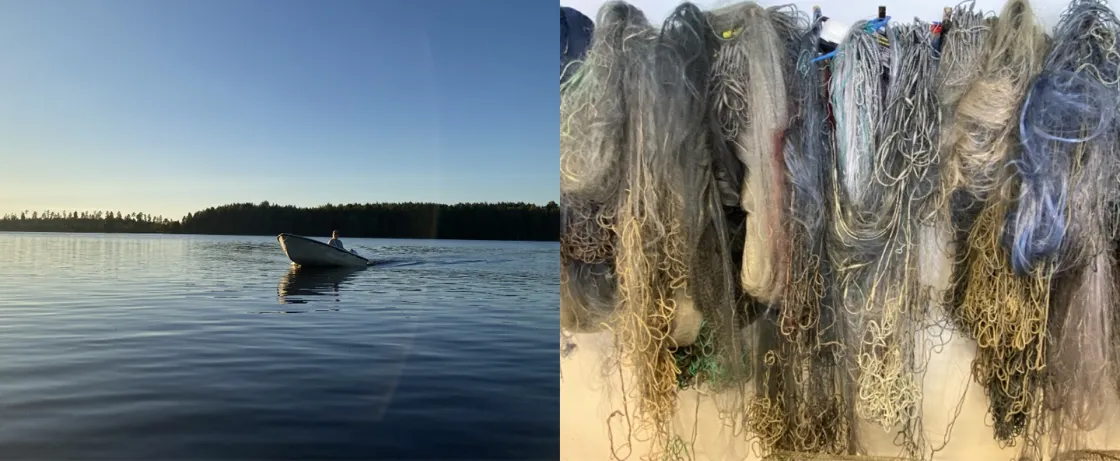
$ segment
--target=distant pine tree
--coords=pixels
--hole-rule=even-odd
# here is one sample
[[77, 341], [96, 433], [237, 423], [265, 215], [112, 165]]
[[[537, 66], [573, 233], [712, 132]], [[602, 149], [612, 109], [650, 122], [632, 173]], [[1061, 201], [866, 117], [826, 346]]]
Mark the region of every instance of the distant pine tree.
[[560, 210], [555, 201], [543, 206], [525, 203], [466, 203], [453, 205], [418, 203], [329, 204], [317, 207], [278, 206], [265, 201], [258, 204], [244, 203], [225, 205], [187, 214], [182, 220], [170, 220], [143, 213], [123, 214], [119, 211], [75, 212], [31, 212], [31, 219], [27, 219], [27, 211], [0, 217], [0, 231], [53, 232], [107, 232], [245, 235], [274, 235], [285, 232], [307, 235], [327, 235], [336, 228], [343, 236], [378, 238], [428, 238], [437, 239], [558, 241], [560, 228]]

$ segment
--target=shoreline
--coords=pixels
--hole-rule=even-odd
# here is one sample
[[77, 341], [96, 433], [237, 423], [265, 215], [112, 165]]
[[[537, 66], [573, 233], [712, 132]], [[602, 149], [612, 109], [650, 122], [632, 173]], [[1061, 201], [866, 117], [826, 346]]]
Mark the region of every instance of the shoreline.
[[[239, 237], [277, 237], [272, 234], [236, 234], [169, 232], [117, 232], [95, 231], [54, 231], [0, 230], [0, 234], [91, 234], [114, 235], [169, 235], [194, 236]], [[559, 244], [559, 240], [515, 240], [493, 239], [460, 239], [413, 237], [352, 237], [343, 238], [358, 239], [395, 240], [451, 241], [476, 242], [550, 242]]]

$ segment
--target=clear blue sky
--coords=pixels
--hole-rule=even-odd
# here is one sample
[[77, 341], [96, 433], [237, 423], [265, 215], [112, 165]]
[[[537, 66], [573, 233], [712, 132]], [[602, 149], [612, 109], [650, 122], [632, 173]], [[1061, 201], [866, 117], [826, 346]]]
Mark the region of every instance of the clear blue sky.
[[137, 211], [177, 218], [191, 211], [225, 203], [265, 201], [308, 206], [328, 203], [418, 201], [451, 203], [475, 201], [524, 201], [542, 204], [558, 198], [557, 145], [556, 5], [542, 1], [516, 0], [0, 0], [0, 214], [28, 209]]

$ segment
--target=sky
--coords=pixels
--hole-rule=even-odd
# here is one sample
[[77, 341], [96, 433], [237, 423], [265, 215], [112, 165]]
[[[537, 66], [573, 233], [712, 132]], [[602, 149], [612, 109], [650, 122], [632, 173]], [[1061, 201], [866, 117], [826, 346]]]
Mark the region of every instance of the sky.
[[541, 204], [558, 199], [557, 152], [558, 97], [556, 67], [557, 11], [545, 2], [521, 0], [458, 1], [454, 0], [0, 0], [0, 215], [27, 210], [142, 212], [174, 218], [215, 205], [259, 201], [306, 206], [330, 203], [420, 201], [431, 202], [522, 201]]

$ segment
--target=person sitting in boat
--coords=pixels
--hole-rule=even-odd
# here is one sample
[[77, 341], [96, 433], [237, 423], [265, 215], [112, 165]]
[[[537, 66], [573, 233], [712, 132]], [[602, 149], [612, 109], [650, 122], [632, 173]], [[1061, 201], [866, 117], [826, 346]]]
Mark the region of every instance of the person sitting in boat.
[[[332, 231], [332, 236], [328, 243], [330, 245], [335, 247], [339, 249], [346, 250], [341, 242], [338, 238], [338, 230]], [[359, 254], [354, 250], [350, 248], [349, 252], [356, 255]]]
[[[332, 236], [328, 244], [335, 247], [339, 249], [346, 250], [341, 242], [338, 238], [338, 230], [332, 231]], [[349, 252], [356, 255], [359, 254], [354, 250], [350, 248]]]
[[330, 245], [335, 247], [339, 249], [345, 250], [342, 242], [338, 238], [338, 231], [333, 229], [331, 238], [328, 243]]

